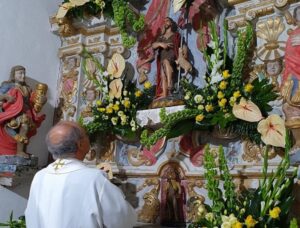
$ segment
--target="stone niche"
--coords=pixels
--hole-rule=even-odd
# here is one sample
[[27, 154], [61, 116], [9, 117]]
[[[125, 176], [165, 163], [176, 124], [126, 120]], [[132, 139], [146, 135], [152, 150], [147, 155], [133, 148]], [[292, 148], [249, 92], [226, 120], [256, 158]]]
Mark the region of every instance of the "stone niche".
[[[208, 142], [213, 150], [217, 151], [219, 145], [223, 145], [227, 161], [235, 180], [237, 190], [257, 186], [258, 181], [261, 177], [263, 148], [246, 141], [237, 140], [235, 136], [217, 129], [212, 133], [196, 131], [179, 137], [167, 140], [163, 138], [149, 151], [142, 148], [139, 142], [134, 142], [113, 136], [103, 137], [99, 135], [99, 140], [93, 147], [94, 154], [89, 156], [85, 163], [94, 166], [104, 162], [111, 164], [116, 184], [124, 191], [127, 198], [137, 210], [139, 223], [161, 223], [167, 215], [165, 210], [167, 182], [168, 178], [175, 180], [182, 190], [182, 198], [178, 199], [179, 211], [176, 219], [181, 223], [195, 221], [197, 212], [197, 205], [210, 202], [205, 187], [203, 160], [204, 145]], [[123, 47], [120, 33], [118, 29], [110, 19], [94, 17], [80, 21], [59, 23], [54, 18], [50, 19], [53, 32], [61, 38], [62, 45], [58, 52], [60, 60], [60, 72], [57, 87], [59, 96], [57, 102], [54, 122], [61, 120], [77, 120], [85, 108], [86, 104], [84, 95], [91, 82], [87, 79], [82, 69], [82, 59], [81, 54], [84, 48], [100, 60], [105, 67], [109, 58], [116, 52], [122, 54], [134, 67], [136, 60], [136, 46], [129, 50]], [[256, 30], [257, 39], [256, 54], [253, 58], [254, 65], [250, 74], [254, 78], [259, 77], [258, 69], [264, 69], [268, 61], [278, 59], [282, 60], [284, 53], [285, 42], [288, 36], [287, 31], [293, 27], [291, 19], [292, 10], [300, 4], [296, 1], [262, 0], [229, 0], [224, 4], [231, 10], [227, 17], [232, 38], [229, 43], [235, 44], [236, 32], [248, 22], [252, 22]], [[138, 114], [139, 124], [150, 128], [160, 123], [159, 116], [159, 109], [152, 109], [148, 110], [141, 110]], [[276, 151], [272, 150], [269, 154], [269, 164], [270, 172], [275, 168], [281, 158]], [[199, 51], [196, 46], [196, 32], [192, 32], [188, 41], [190, 50]], [[282, 115], [282, 101], [279, 100], [273, 104], [274, 112]], [[184, 106], [168, 107], [167, 112], [173, 112], [184, 108]], [[265, 27], [277, 34], [272, 37], [264, 31]], [[282, 75], [278, 74], [276, 78], [271, 78], [275, 83], [279, 83]], [[200, 61], [198, 68], [205, 68], [204, 63]], [[148, 77], [154, 77], [154, 73]], [[270, 43], [277, 44], [272, 46]]]

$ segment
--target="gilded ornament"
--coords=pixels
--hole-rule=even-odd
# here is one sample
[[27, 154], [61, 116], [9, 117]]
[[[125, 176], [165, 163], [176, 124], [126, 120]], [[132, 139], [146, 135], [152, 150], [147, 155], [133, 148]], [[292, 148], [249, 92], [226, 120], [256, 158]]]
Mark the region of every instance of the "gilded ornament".
[[143, 205], [141, 210], [138, 213], [138, 221], [142, 222], [151, 223], [155, 223], [159, 215], [160, 209], [160, 202], [158, 198], [160, 187], [160, 180], [157, 178], [149, 178], [144, 181], [144, 182], [137, 190], [138, 192], [148, 187], [153, 187], [150, 191], [145, 193], [143, 197], [144, 201], [144, 205]]

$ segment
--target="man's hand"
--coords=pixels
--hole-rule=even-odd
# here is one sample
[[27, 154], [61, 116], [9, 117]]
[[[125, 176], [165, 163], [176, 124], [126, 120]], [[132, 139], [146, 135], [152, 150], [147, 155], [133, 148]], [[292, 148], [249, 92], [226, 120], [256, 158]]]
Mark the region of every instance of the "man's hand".
[[110, 181], [113, 177], [112, 169], [110, 164], [108, 163], [101, 163], [97, 165], [97, 168], [103, 171], [107, 174], [108, 179], [110, 179]]
[[167, 49], [172, 48], [175, 46], [171, 43], [165, 43], [161, 42], [160, 46], [162, 47], [160, 48]]

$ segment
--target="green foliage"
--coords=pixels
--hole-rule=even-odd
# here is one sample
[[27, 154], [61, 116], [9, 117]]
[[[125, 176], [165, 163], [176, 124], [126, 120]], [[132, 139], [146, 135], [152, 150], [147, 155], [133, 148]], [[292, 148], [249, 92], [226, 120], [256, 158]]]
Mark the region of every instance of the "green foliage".
[[298, 228], [298, 224], [296, 218], [293, 218], [290, 223], [290, 226], [288, 227], [293, 228]]
[[133, 32], [140, 32], [144, 27], [144, 16], [136, 16], [133, 11], [129, 8], [129, 6], [127, 2], [123, 0], [112, 0], [112, 4], [114, 16], [114, 20], [117, 26], [119, 27], [121, 34], [124, 46], [129, 47], [133, 46], [136, 42], [136, 40], [133, 36], [129, 35], [130, 32], [128, 28], [132, 28]]
[[[67, 14], [67, 18], [83, 18], [91, 15], [96, 16], [102, 13], [107, 17], [113, 18], [117, 26], [119, 27], [123, 42], [124, 46], [129, 48], [133, 46], [136, 42], [135, 34], [143, 30], [145, 23], [144, 19], [144, 15], [136, 15], [133, 11], [129, 6], [128, 0], [104, 0], [105, 6], [103, 10], [96, 1], [92, 0], [81, 6], [75, 7], [69, 10]], [[64, 0], [64, 3], [70, 1], [68, 0]]]
[[[206, 186], [208, 193], [208, 197], [210, 198], [212, 202], [211, 211], [215, 214], [221, 214], [221, 213], [225, 208], [224, 201], [222, 196], [222, 192], [219, 188], [219, 182], [217, 168], [214, 155], [210, 150], [209, 146], [206, 146], [205, 150], [204, 159], [204, 166], [205, 170], [206, 170], [204, 175], [206, 180], [207, 180]], [[218, 222], [221, 222], [221, 218], [220, 215], [217, 219]], [[220, 150], [221, 152], [221, 147]]]
[[245, 33], [244, 31], [239, 32], [238, 36], [237, 47], [237, 51], [233, 64], [232, 75], [232, 79], [230, 83], [230, 86], [234, 88], [240, 85], [241, 83], [242, 78], [243, 74], [242, 75], [245, 65], [246, 65], [247, 55], [251, 49], [250, 48], [252, 44], [253, 40], [253, 33], [254, 33], [252, 25], [249, 23], [246, 28], [246, 29]]
[[263, 115], [263, 116], [267, 116], [268, 114], [272, 109], [272, 108], [269, 104], [269, 102], [276, 100], [278, 98], [278, 94], [274, 91], [274, 86], [271, 84], [270, 84], [268, 79], [262, 79], [260, 82], [258, 78], [252, 82], [253, 87], [254, 85], [252, 92], [253, 96], [251, 96], [251, 100], [259, 107]]
[[[243, 224], [248, 216], [252, 216], [257, 223], [254, 227], [283, 227], [288, 226], [289, 222], [288, 217], [289, 212], [294, 199], [292, 196], [292, 189], [295, 177], [296, 177], [297, 169], [291, 174], [289, 170], [290, 166], [288, 151], [289, 153], [291, 146], [289, 135], [287, 133], [285, 155], [274, 172], [268, 174], [268, 149], [267, 147], [264, 154], [262, 180], [261, 180], [258, 188], [254, 190], [253, 189], [245, 190], [240, 194], [235, 193], [235, 189], [232, 176], [229, 171], [224, 154], [223, 148], [219, 147], [218, 160], [219, 165], [217, 166], [216, 157], [208, 146], [205, 148], [204, 161], [206, 184], [208, 195], [212, 202], [211, 207], [207, 206], [207, 211], [213, 213], [213, 220], [208, 219], [208, 215], [202, 218], [196, 223], [191, 225], [190, 227], [213, 227], [222, 225], [222, 216], [231, 214]], [[279, 210], [278, 217], [271, 217], [271, 210]], [[290, 227], [298, 227], [297, 222], [294, 218], [290, 223]], [[220, 190], [220, 181], [223, 181], [223, 192]], [[217, 167], [219, 168], [219, 174], [217, 171]], [[219, 181], [218, 176], [221, 176]]]
[[13, 217], [13, 211], [12, 211], [9, 218], [9, 219], [10, 220], [5, 223], [0, 223], [0, 227], [18, 228], [26, 228], [25, 217], [26, 216], [20, 216], [18, 220], [14, 220]]
[[[187, 109], [173, 113], [167, 115], [166, 110], [165, 108], [161, 108], [160, 115], [161, 123], [163, 123], [163, 127], [159, 129], [149, 136], [147, 130], [143, 131], [142, 135], [141, 136], [141, 143], [148, 148], [149, 148], [153, 145], [160, 139], [164, 137], [176, 137], [180, 135], [184, 132], [190, 131], [191, 130], [195, 127], [194, 124], [191, 124], [185, 125], [186, 121], [193, 119], [196, 115], [200, 113], [200, 111], [196, 109]], [[184, 125], [186, 126], [182, 128], [178, 128], [178, 125]]]

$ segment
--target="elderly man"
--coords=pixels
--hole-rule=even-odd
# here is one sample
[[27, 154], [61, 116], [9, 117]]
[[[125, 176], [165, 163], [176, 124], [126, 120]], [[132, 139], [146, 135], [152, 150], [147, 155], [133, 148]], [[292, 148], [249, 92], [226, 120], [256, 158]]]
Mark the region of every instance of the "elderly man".
[[27, 228], [75, 228], [79, 227], [88, 228], [98, 227], [117, 228], [121, 228], [132, 227], [136, 221], [136, 214], [134, 210], [126, 201], [121, 191], [115, 186], [109, 182], [100, 170], [87, 167], [81, 162], [89, 150], [89, 140], [84, 130], [75, 123], [66, 121], [61, 121], [51, 129], [46, 137], [47, 146], [55, 161], [46, 168], [38, 172], [34, 177], [31, 188], [27, 208], [25, 214]]

